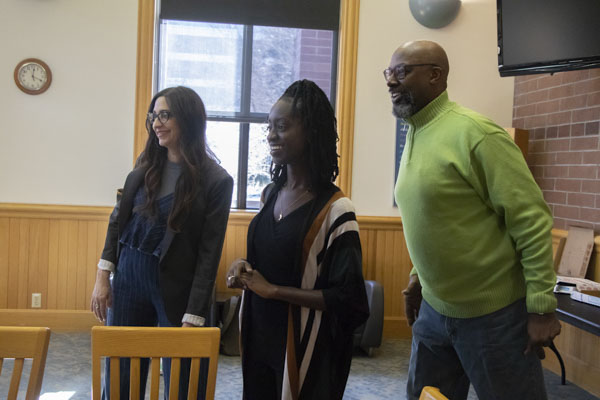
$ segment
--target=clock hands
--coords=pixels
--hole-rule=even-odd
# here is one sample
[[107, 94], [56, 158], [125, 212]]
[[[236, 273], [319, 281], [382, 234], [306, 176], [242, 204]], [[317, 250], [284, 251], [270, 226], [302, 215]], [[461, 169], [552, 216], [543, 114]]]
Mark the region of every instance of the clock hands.
[[39, 78], [35, 75], [35, 70], [32, 70], [32, 78], [35, 80], [43, 81], [43, 79]]

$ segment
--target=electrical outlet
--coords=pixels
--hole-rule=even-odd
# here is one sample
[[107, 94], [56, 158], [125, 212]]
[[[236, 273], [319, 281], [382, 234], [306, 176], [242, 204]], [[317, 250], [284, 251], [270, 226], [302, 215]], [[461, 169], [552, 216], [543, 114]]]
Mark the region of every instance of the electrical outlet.
[[41, 293], [32, 293], [32, 298], [31, 307], [34, 308], [41, 308]]

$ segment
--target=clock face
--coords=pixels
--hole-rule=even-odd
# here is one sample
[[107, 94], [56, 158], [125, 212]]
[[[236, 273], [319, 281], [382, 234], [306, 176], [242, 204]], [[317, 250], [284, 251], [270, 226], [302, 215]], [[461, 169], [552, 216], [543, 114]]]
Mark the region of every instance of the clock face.
[[19, 63], [15, 69], [15, 81], [18, 87], [24, 92], [28, 94], [39, 94], [45, 92], [50, 85], [52, 77], [49, 67], [43, 61], [36, 59], [26, 59]]
[[33, 91], [37, 91], [41, 89], [47, 81], [47, 73], [44, 67], [39, 64], [32, 62], [30, 62], [23, 65], [19, 70], [18, 77], [21, 84], [26, 88]]

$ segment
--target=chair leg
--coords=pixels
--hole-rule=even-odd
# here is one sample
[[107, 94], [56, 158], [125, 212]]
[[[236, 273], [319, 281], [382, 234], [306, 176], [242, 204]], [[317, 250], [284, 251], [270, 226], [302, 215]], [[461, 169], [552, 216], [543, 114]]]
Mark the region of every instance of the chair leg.
[[555, 354], [559, 362], [561, 370], [561, 383], [562, 385], [566, 385], [566, 379], [565, 366], [562, 358], [558, 350], [552, 341], [549, 346], [549, 347]]

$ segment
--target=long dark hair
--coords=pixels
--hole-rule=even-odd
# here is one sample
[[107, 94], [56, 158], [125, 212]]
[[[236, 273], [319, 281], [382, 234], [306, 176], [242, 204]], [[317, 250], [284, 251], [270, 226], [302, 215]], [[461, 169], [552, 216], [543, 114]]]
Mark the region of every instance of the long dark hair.
[[[216, 158], [206, 143], [206, 132], [207, 118], [204, 104], [198, 94], [190, 88], [179, 86], [164, 89], [154, 95], [148, 108], [148, 112], [153, 112], [156, 101], [159, 97], [164, 97], [170, 109], [171, 118], [175, 119], [179, 127], [180, 134], [178, 144], [181, 161], [181, 174], [176, 184], [174, 202], [168, 220], [168, 226], [176, 232], [180, 230], [190, 211], [193, 201], [200, 189], [202, 178], [202, 170], [207, 160]], [[141, 206], [140, 211], [153, 218], [156, 214], [156, 201], [161, 185], [161, 175], [167, 159], [167, 148], [160, 146], [151, 122], [147, 119], [146, 126], [148, 137], [145, 148], [140, 158], [139, 162], [142, 167], [147, 168], [145, 176], [146, 203]]]
[[[310, 179], [313, 189], [318, 191], [326, 187], [335, 180], [339, 173], [338, 162], [338, 157], [336, 146], [338, 141], [337, 124], [334, 111], [325, 93], [313, 82], [309, 80], [299, 80], [289, 86], [279, 100], [286, 99], [291, 101], [292, 116], [299, 118], [306, 136], [307, 150], [307, 157]], [[272, 180], [279, 185], [284, 183], [287, 178], [285, 165], [279, 165], [271, 163], [270, 171]]]

